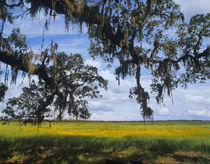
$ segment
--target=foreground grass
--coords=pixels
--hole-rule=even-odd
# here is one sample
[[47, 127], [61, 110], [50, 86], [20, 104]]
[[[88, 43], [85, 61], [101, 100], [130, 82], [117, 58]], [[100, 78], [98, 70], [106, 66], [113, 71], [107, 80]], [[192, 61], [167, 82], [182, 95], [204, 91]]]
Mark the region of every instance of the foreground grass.
[[36, 126], [29, 125], [25, 126], [18, 126], [18, 123], [10, 123], [10, 125], [0, 125], [0, 163], [210, 163], [210, 122], [156, 122], [152, 125], [148, 125], [144, 126], [143, 123], [135, 122], [80, 122], [69, 122], [67, 123], [52, 123], [51, 128], [49, 128], [49, 123], [43, 123], [38, 132]]

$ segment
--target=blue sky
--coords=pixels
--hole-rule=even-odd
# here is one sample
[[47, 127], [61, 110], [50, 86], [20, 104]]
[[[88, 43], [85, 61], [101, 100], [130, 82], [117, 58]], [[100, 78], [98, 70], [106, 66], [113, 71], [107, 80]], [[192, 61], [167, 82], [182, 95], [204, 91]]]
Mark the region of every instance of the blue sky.
[[[97, 57], [96, 61], [89, 57], [88, 53], [89, 41], [86, 28], [84, 28], [82, 33], [79, 33], [76, 26], [70, 26], [69, 32], [65, 31], [64, 17], [59, 14], [56, 18], [55, 23], [52, 19], [48, 31], [45, 31], [44, 41], [45, 45], [49, 45], [52, 39], [59, 45], [59, 51], [65, 51], [67, 54], [72, 53], [78, 53], [82, 55], [86, 61], [86, 64], [93, 65], [99, 68], [101, 74], [105, 79], [109, 80], [108, 90], [106, 91], [102, 90], [103, 97], [98, 99], [89, 100], [89, 109], [92, 114], [91, 120], [117, 120], [115, 121], [124, 120], [142, 120], [139, 106], [134, 99], [128, 99], [129, 89], [135, 85], [135, 81], [133, 77], [129, 77], [122, 81], [119, 87], [114, 74], [114, 67], [110, 68], [107, 68], [105, 63]], [[185, 119], [190, 120], [210, 120], [210, 82], [209, 80], [204, 84], [199, 84], [189, 85], [187, 89], [177, 88], [173, 95], [174, 104], [172, 104], [172, 100], [166, 97], [164, 104], [157, 105], [154, 99], [155, 95], [151, 95], [150, 105], [154, 111], [154, 120], [161, 120]], [[22, 33], [27, 35], [27, 41], [28, 43], [34, 51], [40, 51], [42, 40], [44, 23], [46, 18], [41, 12], [40, 15], [32, 20], [30, 18], [26, 17], [21, 20], [15, 22], [15, 26], [20, 28]], [[187, 22], [191, 16], [198, 13], [210, 13], [210, 0], [176, 0], [174, 1], [181, 5], [181, 10], [184, 12]], [[19, 86], [22, 81], [20, 76], [17, 81], [17, 85], [12, 85], [8, 91], [6, 96], [5, 101], [10, 97], [19, 95], [21, 91], [21, 87], [25, 86], [29, 83], [27, 78], [24, 79], [23, 84]], [[146, 90], [150, 92], [150, 87], [149, 85], [151, 81], [150, 76], [146, 73], [144, 73], [141, 81]], [[13, 26], [7, 25], [6, 31], [9, 32]], [[5, 106], [2, 102], [1, 107]]]

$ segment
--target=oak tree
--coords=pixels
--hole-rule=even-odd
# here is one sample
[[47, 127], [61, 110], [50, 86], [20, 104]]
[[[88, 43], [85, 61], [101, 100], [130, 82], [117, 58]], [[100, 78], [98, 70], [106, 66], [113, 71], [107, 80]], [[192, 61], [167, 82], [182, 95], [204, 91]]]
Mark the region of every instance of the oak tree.
[[45, 117], [50, 116], [50, 108], [46, 107], [41, 109], [39, 107], [45, 100], [48, 95], [50, 90], [47, 90], [44, 86], [43, 87], [44, 83], [39, 82], [38, 86], [33, 79], [28, 86], [30, 87], [26, 87], [22, 88], [22, 92], [20, 96], [18, 97], [16, 97], [10, 98], [6, 104], [6, 108], [3, 111], [3, 112], [6, 116], [6, 117], [15, 119], [21, 121], [19, 120], [24, 120], [25, 123], [32, 122], [39, 125], [39, 123], [41, 123]]
[[79, 54], [71, 55], [67, 55], [63, 52], [54, 54], [55, 59], [54, 60], [56, 63], [48, 64], [44, 65], [48, 75], [53, 82], [53, 86], [49, 86], [46, 82], [41, 79], [36, 83], [33, 79], [30, 83], [28, 87], [24, 87], [20, 96], [9, 99], [6, 107], [3, 111], [6, 115], [12, 118], [19, 119], [23, 119], [27, 122], [32, 122], [40, 124], [44, 119], [46, 117], [51, 117], [53, 112], [57, 113], [57, 119], [61, 120], [64, 113], [75, 116], [77, 118], [88, 119], [90, 118], [90, 114], [88, 110], [88, 103], [86, 99], [87, 97], [92, 98], [96, 98], [101, 96], [99, 90], [101, 87], [106, 89], [107, 85], [107, 81], [102, 78], [98, 73], [98, 69], [96, 67], [85, 65], [83, 59]]

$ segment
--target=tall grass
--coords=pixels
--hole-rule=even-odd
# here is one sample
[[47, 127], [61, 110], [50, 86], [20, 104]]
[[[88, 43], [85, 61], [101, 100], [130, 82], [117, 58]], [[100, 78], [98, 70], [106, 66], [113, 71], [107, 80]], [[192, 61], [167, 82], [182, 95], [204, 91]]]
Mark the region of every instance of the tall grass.
[[146, 126], [142, 123], [134, 122], [78, 122], [52, 123], [51, 128], [49, 128], [49, 124], [45, 122], [41, 126], [37, 134], [37, 127], [32, 125], [20, 126], [16, 123], [10, 123], [10, 125], [0, 125], [0, 163], [73, 163], [136, 163], [134, 162], [141, 163], [173, 163], [177, 162], [192, 163], [206, 163], [210, 162], [210, 126], [209, 122], [158, 122]]

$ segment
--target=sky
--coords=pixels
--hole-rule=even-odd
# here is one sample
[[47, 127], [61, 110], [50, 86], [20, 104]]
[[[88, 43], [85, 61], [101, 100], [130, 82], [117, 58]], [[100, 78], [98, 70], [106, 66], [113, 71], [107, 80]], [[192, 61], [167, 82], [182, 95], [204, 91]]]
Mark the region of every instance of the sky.
[[[95, 66], [99, 69], [102, 76], [109, 81], [108, 90], [101, 90], [102, 98], [94, 99], [89, 99], [89, 109], [92, 114], [91, 120], [120, 121], [136, 121], [143, 120], [140, 114], [141, 110], [135, 100], [128, 97], [129, 93], [129, 88], [135, 86], [135, 81], [134, 77], [128, 77], [120, 82], [120, 87], [114, 73], [114, 68], [107, 68], [105, 63], [98, 58], [94, 60], [88, 56], [89, 41], [86, 28], [83, 29], [82, 33], [78, 32], [76, 26], [70, 26], [70, 30], [67, 32], [65, 28], [64, 19], [63, 15], [57, 15], [55, 21], [52, 20], [48, 30], [44, 32], [44, 44], [48, 46], [53, 39], [59, 46], [58, 51], [63, 51], [68, 54], [73, 53], [78, 53], [82, 55], [86, 62], [84, 63]], [[155, 95], [151, 95], [152, 98], [149, 103], [154, 111], [154, 120], [210, 120], [210, 83], [209, 79], [206, 83], [189, 85], [186, 89], [182, 88], [178, 88], [173, 93], [173, 104], [171, 98], [165, 97], [164, 103], [160, 105], [155, 102], [154, 99]], [[26, 17], [21, 20], [15, 22], [15, 27], [20, 27], [22, 33], [27, 35], [27, 42], [33, 50], [38, 52], [40, 51], [43, 35], [44, 23], [46, 18], [41, 12], [38, 17], [32, 18]], [[210, 13], [210, 0], [175, 0], [176, 3], [180, 4], [181, 10], [185, 16], [185, 20], [188, 21], [192, 15], [199, 13]], [[19, 75], [16, 85], [11, 85], [6, 95], [5, 100], [0, 106], [3, 110], [6, 100], [11, 97], [18, 96], [21, 92], [21, 88], [28, 85], [28, 78], [23, 79]], [[151, 80], [148, 74], [146, 72], [142, 77], [142, 86], [148, 91], [150, 91], [150, 86]], [[6, 29], [6, 33], [10, 31], [12, 27], [8, 24]]]

